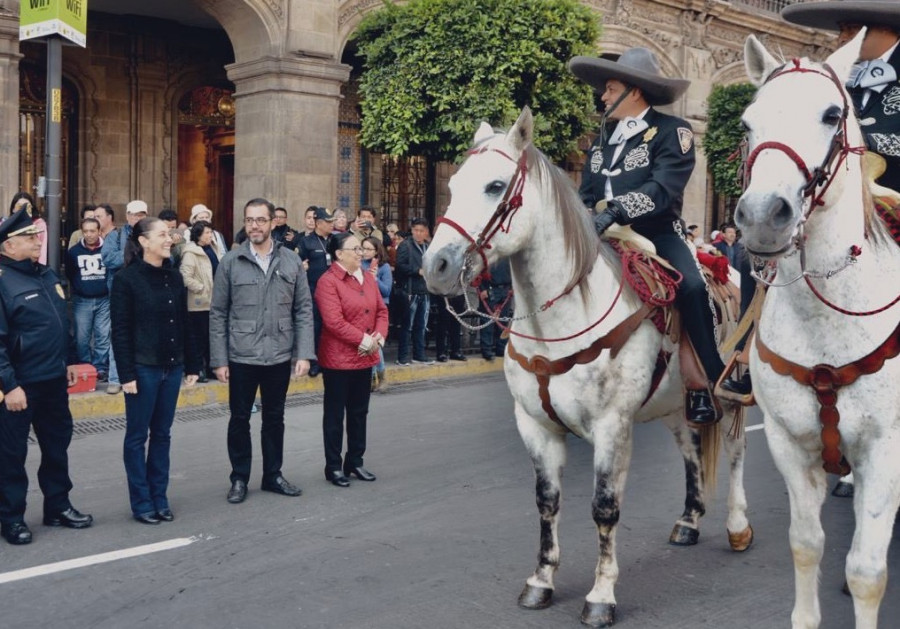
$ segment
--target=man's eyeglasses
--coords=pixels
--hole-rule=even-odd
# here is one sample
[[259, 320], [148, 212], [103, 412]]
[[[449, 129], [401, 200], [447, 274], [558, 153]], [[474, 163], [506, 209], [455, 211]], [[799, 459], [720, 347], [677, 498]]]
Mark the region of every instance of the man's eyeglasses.
[[361, 254], [363, 253], [363, 248], [359, 246], [355, 246], [357, 247], [348, 248], [350, 247], [341, 248], [342, 251], [353, 251], [354, 253]]
[[259, 226], [265, 225], [271, 221], [268, 217], [246, 217], [244, 220], [245, 225], [250, 225], [255, 224]]
[[275, 220], [286, 220], [288, 216], [284, 215], [277, 215], [277, 213], [274, 217]]

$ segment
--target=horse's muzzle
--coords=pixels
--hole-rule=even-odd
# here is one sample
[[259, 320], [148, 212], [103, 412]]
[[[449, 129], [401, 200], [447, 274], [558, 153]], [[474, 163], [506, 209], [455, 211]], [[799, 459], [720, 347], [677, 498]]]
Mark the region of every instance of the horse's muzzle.
[[422, 269], [426, 284], [430, 293], [442, 296], [454, 296], [462, 293], [464, 289], [461, 279], [464, 270], [465, 260], [464, 248], [460, 245], [450, 244], [437, 249], [428, 249], [423, 258]]
[[742, 238], [746, 248], [761, 256], [777, 256], [791, 248], [792, 241], [801, 212], [797, 206], [782, 196], [771, 192], [755, 192], [748, 189], [741, 197], [736, 207], [734, 216], [736, 224], [742, 233]]

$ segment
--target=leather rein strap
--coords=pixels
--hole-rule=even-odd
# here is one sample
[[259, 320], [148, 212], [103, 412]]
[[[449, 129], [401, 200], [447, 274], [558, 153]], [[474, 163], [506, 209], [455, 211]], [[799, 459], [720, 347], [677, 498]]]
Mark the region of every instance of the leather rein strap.
[[897, 327], [880, 346], [867, 355], [852, 363], [837, 367], [825, 364], [820, 364], [807, 368], [781, 357], [764, 344], [759, 333], [755, 335], [757, 348], [760, 359], [769, 364], [776, 373], [785, 376], [790, 376], [799, 383], [813, 388], [820, 406], [819, 418], [822, 425], [823, 459], [823, 467], [827, 472], [841, 475], [845, 475], [850, 472], [850, 466], [840, 451], [841, 436], [838, 427], [840, 416], [837, 406], [838, 390], [853, 383], [862, 376], [876, 373], [882, 368], [885, 362], [900, 355], [900, 322]]
[[529, 358], [519, 353], [515, 348], [510, 337], [507, 346], [508, 354], [527, 372], [535, 375], [538, 383], [539, 395], [543, 409], [550, 419], [564, 428], [570, 430], [562, 421], [553, 408], [549, 390], [550, 376], [568, 373], [575, 365], [592, 363], [605, 349], [609, 349], [614, 358], [643, 320], [650, 316], [657, 307], [644, 302], [641, 307], [603, 336], [599, 338], [588, 347], [572, 354], [552, 361], [544, 356], [538, 355]]

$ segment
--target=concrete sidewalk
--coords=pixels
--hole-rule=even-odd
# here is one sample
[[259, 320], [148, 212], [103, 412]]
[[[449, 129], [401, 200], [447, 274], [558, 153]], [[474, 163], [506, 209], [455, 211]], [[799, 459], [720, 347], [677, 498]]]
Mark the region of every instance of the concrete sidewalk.
[[[503, 360], [499, 358], [490, 361], [470, 356], [466, 362], [453, 361], [428, 365], [415, 365], [403, 367], [390, 364], [387, 368], [387, 384], [423, 381], [444, 378], [461, 377], [502, 371]], [[73, 394], [69, 395], [69, 404], [74, 419], [93, 419], [103, 417], [122, 417], [125, 413], [124, 394], [109, 395], [105, 392], [106, 384], [98, 384], [96, 392]], [[179, 409], [202, 406], [210, 404], [228, 402], [228, 386], [212, 380], [204, 384], [198, 384], [190, 388], [182, 387], [178, 404]], [[306, 377], [291, 380], [288, 395], [303, 393], [314, 393], [323, 391], [322, 376], [314, 378]]]

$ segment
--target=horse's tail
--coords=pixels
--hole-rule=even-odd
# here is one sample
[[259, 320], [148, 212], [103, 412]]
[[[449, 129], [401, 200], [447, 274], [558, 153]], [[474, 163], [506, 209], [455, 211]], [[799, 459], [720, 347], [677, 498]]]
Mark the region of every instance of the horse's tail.
[[701, 471], [703, 482], [703, 491], [707, 506], [713, 501], [716, 494], [717, 482], [717, 470], [721, 444], [720, 437], [720, 423], [711, 424], [700, 429], [701, 447]]

